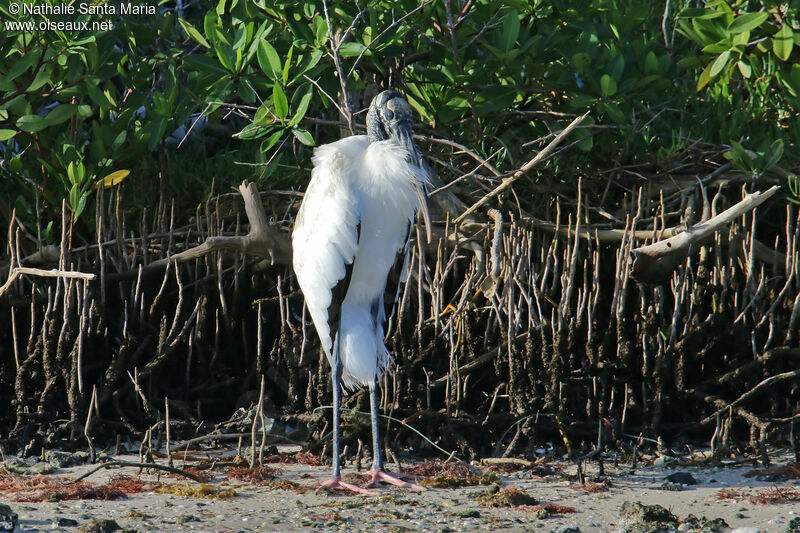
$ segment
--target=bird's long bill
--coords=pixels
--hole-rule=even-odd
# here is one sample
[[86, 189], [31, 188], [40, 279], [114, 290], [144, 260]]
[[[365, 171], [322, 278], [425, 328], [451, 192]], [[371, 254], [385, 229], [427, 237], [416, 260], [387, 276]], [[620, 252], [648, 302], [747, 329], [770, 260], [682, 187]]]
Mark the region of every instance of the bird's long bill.
[[[394, 132], [398, 142], [405, 147], [410, 159], [410, 163], [422, 169], [421, 155], [417, 148], [413, 138], [413, 134], [410, 123], [403, 122], [399, 126], [396, 132]], [[415, 187], [415, 191], [419, 205], [419, 210], [422, 215], [424, 223], [427, 242], [431, 243], [431, 228], [430, 217], [427, 202], [427, 195], [424, 183], [418, 183]]]
[[427, 202], [427, 195], [424, 184], [420, 183], [415, 188], [415, 192], [417, 196], [419, 204], [419, 209], [422, 215], [424, 223], [427, 243], [430, 244], [431, 240], [431, 225], [429, 212]]

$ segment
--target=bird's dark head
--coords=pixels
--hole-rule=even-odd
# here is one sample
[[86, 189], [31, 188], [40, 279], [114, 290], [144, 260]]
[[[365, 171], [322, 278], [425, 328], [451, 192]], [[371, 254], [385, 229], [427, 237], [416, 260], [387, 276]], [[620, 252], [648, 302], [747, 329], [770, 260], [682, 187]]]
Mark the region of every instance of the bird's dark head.
[[382, 92], [373, 98], [367, 116], [367, 132], [370, 142], [392, 140], [408, 149], [415, 164], [419, 164], [419, 154], [414, 142], [412, 129], [413, 117], [412, 111], [407, 101], [396, 91], [388, 90]]

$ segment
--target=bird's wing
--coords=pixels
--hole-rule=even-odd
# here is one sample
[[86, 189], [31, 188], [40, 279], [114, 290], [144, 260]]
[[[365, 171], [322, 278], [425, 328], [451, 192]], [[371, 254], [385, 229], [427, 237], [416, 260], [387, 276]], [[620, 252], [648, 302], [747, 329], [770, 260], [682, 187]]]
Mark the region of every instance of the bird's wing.
[[349, 278], [359, 241], [360, 212], [359, 197], [353, 183], [356, 169], [368, 144], [367, 136], [352, 136], [316, 149], [313, 159], [314, 166], [311, 179], [296, 220], [292, 237], [294, 270], [325, 352], [330, 361], [334, 337], [338, 327], [340, 305], [348, 288]]
[[398, 250], [393, 264], [388, 274], [386, 287], [382, 299], [380, 312], [383, 314], [378, 316], [378, 321], [381, 325], [386, 324], [385, 333], [387, 337], [391, 335], [393, 326], [397, 322], [394, 318], [399, 317], [401, 301], [399, 302], [400, 291], [407, 280], [409, 273], [409, 256], [410, 234], [412, 225], [409, 223], [403, 243], [403, 246]]

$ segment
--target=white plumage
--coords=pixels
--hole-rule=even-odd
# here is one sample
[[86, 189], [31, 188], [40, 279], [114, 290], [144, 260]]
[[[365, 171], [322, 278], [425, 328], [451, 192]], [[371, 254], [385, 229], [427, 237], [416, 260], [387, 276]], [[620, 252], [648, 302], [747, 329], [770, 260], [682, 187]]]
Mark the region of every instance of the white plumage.
[[417, 191], [427, 183], [427, 176], [419, 166], [410, 164], [409, 151], [389, 140], [370, 143], [366, 135], [347, 137], [316, 149], [313, 160], [314, 170], [295, 224], [293, 235], [293, 260], [296, 275], [324, 350], [331, 364], [333, 344], [337, 332], [331, 332], [328, 323], [333, 287], [346, 276], [346, 265], [353, 264], [349, 286], [341, 306], [339, 349], [342, 366], [342, 381], [346, 388], [371, 384], [388, 365], [389, 355], [384, 345], [384, 293], [389, 272], [406, 243], [409, 225], [413, 220], [419, 203]]
[[313, 158], [314, 169], [296, 220], [292, 237], [294, 270], [324, 351], [332, 368], [333, 394], [333, 477], [321, 485], [325, 488], [364, 492], [362, 488], [341, 481], [339, 462], [339, 410], [342, 384], [347, 388], [369, 385], [373, 443], [372, 482], [382, 481], [418, 489], [422, 487], [401, 481], [383, 470], [378, 425], [377, 379], [390, 365], [390, 356], [384, 344], [385, 310], [384, 301], [388, 280], [404, 281], [408, 257], [408, 239], [416, 211], [420, 208], [427, 221], [425, 190], [428, 180], [411, 133], [411, 110], [406, 101], [395, 91], [385, 91], [373, 99], [367, 117], [367, 135], [348, 137], [316, 149]]

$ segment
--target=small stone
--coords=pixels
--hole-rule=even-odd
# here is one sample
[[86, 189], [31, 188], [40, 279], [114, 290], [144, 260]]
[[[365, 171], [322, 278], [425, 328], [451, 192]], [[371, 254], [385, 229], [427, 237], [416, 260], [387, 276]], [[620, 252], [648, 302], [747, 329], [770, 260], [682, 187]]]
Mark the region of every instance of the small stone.
[[672, 522], [676, 521], [676, 517], [666, 509], [659, 505], [645, 505], [639, 502], [635, 502], [625, 501], [620, 510], [620, 519], [631, 519], [637, 522]]
[[754, 527], [742, 527], [734, 529], [729, 533], [763, 533], [761, 529]]
[[800, 533], [800, 517], [796, 517], [798, 518], [793, 518], [788, 524], [785, 533]]
[[107, 520], [94, 520], [78, 529], [78, 533], [112, 533], [121, 529], [121, 527], [113, 520]]
[[0, 532], [10, 532], [14, 530], [18, 520], [18, 515], [14, 513], [12, 509], [9, 505], [5, 504], [0, 504]]
[[678, 526], [678, 531], [681, 532], [685, 532], [690, 531], [693, 527], [691, 524], [687, 523], [683, 523]]
[[559, 528], [551, 530], [551, 533], [582, 533], [577, 525], [564, 525]]
[[659, 487], [661, 490], [678, 492], [683, 490], [683, 484], [668, 481], [664, 481]]
[[669, 475], [665, 478], [667, 482], [676, 483], [682, 485], [696, 485], [697, 481], [691, 473], [685, 472], [676, 472]]
[[54, 521], [54, 527], [77, 527], [79, 524], [77, 520], [72, 519], [63, 517], [59, 517], [58, 519]]

